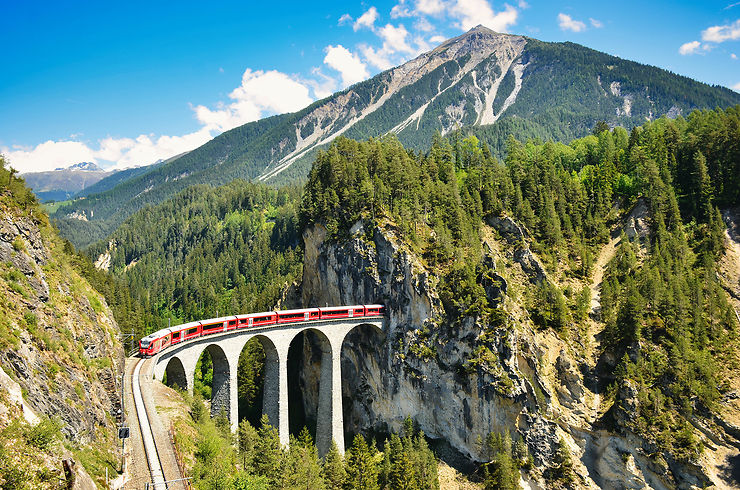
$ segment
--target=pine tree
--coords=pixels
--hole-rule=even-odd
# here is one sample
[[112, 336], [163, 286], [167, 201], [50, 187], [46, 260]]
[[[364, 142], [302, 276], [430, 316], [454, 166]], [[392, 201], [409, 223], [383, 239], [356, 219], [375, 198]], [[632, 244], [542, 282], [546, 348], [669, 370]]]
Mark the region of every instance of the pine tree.
[[415, 476], [415, 469], [409, 455], [400, 438], [396, 433], [391, 436], [388, 450], [389, 454], [390, 464], [389, 484], [391, 489], [408, 490], [416, 488]]
[[373, 444], [369, 447], [363, 436], [359, 434], [355, 436], [352, 446], [348, 452], [346, 460], [347, 484], [349, 488], [360, 490], [375, 490], [379, 488], [378, 483], [378, 467], [374, 460], [376, 451]]
[[252, 464], [253, 457], [255, 456], [255, 447], [257, 443], [258, 435], [257, 430], [244, 418], [240, 423], [237, 430], [238, 448], [242, 463], [243, 469], [250, 472], [254, 471]]
[[271, 485], [278, 485], [282, 478], [281, 466], [283, 457], [283, 452], [277, 429], [269, 424], [268, 415], [263, 415], [261, 421], [261, 425], [258, 431], [258, 438], [254, 449], [256, 457], [253, 460], [253, 466], [257, 475], [262, 475], [266, 477]]
[[322, 475], [321, 466], [317, 450], [306, 427], [304, 427], [300, 433], [298, 438], [291, 436], [289, 446], [283, 466], [283, 486], [293, 489], [316, 490], [323, 490], [326, 486]]
[[322, 474], [325, 482], [328, 489], [333, 490], [339, 490], [344, 487], [347, 476], [343, 459], [338, 449], [336, 442], [332, 438], [332, 442], [330, 448], [325, 457], [322, 468]]

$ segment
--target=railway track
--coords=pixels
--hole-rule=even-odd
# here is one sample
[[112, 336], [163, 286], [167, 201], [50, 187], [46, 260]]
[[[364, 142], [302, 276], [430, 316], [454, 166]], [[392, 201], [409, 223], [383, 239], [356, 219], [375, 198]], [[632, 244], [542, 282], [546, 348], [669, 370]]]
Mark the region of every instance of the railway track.
[[165, 481], [163, 469], [157, 449], [145, 404], [142, 397], [140, 381], [140, 370], [145, 361], [142, 359], [137, 362], [133, 372], [132, 389], [137, 417], [143, 444], [149, 469], [151, 475], [152, 489], [157, 490], [163, 490], [167, 488]]

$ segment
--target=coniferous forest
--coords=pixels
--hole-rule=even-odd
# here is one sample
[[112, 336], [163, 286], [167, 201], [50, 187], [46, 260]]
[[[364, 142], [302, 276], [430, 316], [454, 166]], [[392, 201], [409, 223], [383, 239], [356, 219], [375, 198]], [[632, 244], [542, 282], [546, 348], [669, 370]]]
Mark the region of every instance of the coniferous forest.
[[[621, 238], [615, 256], [606, 266], [601, 293], [600, 321], [604, 324], [599, 350], [600, 388], [608, 408], [600, 418], [605, 427], [615, 427], [626, 407], [626, 392], [637, 393], [639, 412], [627, 422], [629, 429], [649, 442], [657, 453], [668, 453], [680, 461], [692, 461], [704, 450], [690, 423], [697, 416], [707, 417], [729, 387], [729, 376], [738, 367], [737, 350], [738, 319], [718, 278], [718, 261], [723, 252], [725, 224], [720, 211], [740, 205], [740, 106], [725, 110], [697, 111], [684, 118], [656, 120], [630, 130], [598, 123], [591, 134], [568, 144], [508, 139], [504, 161], [495, 158], [486, 142], [465, 131], [434, 137], [428, 152], [409, 151], [391, 136], [362, 142], [340, 137], [326, 150], [318, 153], [305, 186], [274, 188], [238, 180], [221, 187], [193, 186], [162, 204], [142, 209], [125, 221], [109, 239], [84, 251], [91, 260], [110, 254], [110, 274], [95, 270], [82, 255], [91, 282], [106, 295], [124, 330], [130, 324], [140, 336], [173, 322], [272, 308], [286, 287], [301, 278], [303, 231], [316, 224], [326, 227], [330, 241], [342, 242], [355, 222], [364, 220], [368, 232], [391, 225], [437, 279], [447, 321], [473, 316], [500, 330], [512, 328], [501, 303], [487, 301], [481, 236], [491, 217], [509, 216], [527, 230], [531, 249], [539, 257], [551, 279], [528, 288], [520, 300], [539, 329], [569, 340], [583, 337], [588, 316], [588, 282], [596, 257], [632, 208], [647, 207], [648, 235]], [[334, 451], [321, 463], [307, 433], [301, 433], [286, 452], [277, 448], [275, 430], [251, 417], [256, 429], [244, 420], [235, 441], [204, 414], [200, 399], [208, 398], [209, 360], [202, 358], [192, 410], [198, 433], [195, 476], [199, 488], [253, 488], [257, 483], [292, 488], [283, 478], [294, 475], [316, 482], [315, 488], [433, 488], [432, 453], [412, 424], [379, 445], [358, 435], [342, 463]], [[492, 434], [489, 442], [491, 462], [476, 474], [492, 488], [517, 488], [513, 474], [528, 466], [525, 446], [507, 434]], [[240, 397], [248, 405], [259, 406], [260, 369], [253, 369], [263, 355], [258, 347], [246, 350], [240, 373]], [[555, 479], [566, 483], [571, 476], [567, 449], [563, 449]], [[254, 454], [272, 454], [270, 461], [254, 460]], [[230, 455], [214, 466], [214, 454]], [[395, 483], [400, 474], [409, 477], [409, 483]]]

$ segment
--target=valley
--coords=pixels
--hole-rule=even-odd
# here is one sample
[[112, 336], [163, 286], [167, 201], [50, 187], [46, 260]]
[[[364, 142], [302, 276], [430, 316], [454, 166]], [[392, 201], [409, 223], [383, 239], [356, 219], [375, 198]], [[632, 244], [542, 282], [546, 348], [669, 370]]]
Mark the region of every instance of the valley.
[[[500, 33], [480, 25], [302, 108], [237, 125], [194, 149], [147, 166], [101, 175], [93, 163], [24, 178], [0, 154], [0, 488], [165, 488], [161, 480], [180, 480], [167, 488], [446, 489], [738, 488], [740, 479], [740, 93], [567, 42], [543, 42], [528, 36]], [[62, 173], [97, 173], [61, 202], [40, 204], [44, 192], [32, 179], [51, 179], [55, 191]], [[139, 381], [152, 431], [138, 427], [134, 378]], [[152, 469], [141, 442], [152, 436], [162, 467]], [[132, 431], [123, 451], [117, 432], [125, 420]]]

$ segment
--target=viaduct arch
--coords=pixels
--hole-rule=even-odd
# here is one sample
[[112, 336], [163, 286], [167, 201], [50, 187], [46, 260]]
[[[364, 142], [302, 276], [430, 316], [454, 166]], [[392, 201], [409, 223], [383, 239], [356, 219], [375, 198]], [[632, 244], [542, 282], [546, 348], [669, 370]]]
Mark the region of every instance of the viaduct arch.
[[322, 350], [316, 442], [317, 450], [321, 456], [327, 453], [333, 439], [343, 453], [344, 447], [342, 400], [341, 351], [344, 339], [349, 332], [361, 325], [371, 325], [383, 333], [383, 317], [359, 317], [254, 327], [209, 335], [175, 345], [156, 355], [153, 362], [153, 372], [156, 379], [161, 381], [166, 373], [169, 381], [193, 393], [195, 368], [200, 355], [207, 349], [213, 361], [212, 415], [225, 410], [235, 432], [238, 422], [237, 368], [240, 355], [247, 342], [254, 338], [260, 340], [265, 352], [263, 403], [262, 411], [277, 428], [281, 443], [287, 445], [289, 441], [289, 428], [287, 363], [290, 344], [299, 333], [309, 330], [316, 332], [319, 338]]

